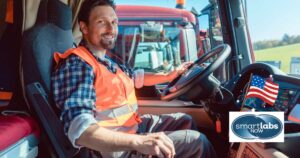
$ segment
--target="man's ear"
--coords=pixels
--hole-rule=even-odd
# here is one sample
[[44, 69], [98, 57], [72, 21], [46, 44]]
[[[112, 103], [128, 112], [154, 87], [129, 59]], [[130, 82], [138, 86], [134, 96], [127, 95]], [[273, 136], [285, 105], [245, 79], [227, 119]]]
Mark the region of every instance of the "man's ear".
[[84, 34], [88, 34], [87, 24], [85, 22], [81, 21], [79, 23], [80, 31]]

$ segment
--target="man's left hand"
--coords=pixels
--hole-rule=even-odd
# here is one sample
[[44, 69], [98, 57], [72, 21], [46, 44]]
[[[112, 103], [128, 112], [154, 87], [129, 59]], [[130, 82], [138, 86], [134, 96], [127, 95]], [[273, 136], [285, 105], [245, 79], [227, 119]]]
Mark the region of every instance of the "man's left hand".
[[173, 80], [185, 72], [194, 62], [190, 61], [191, 62], [185, 62], [180, 65], [179, 66], [174, 69], [176, 70], [174, 70], [168, 74], [169, 82], [173, 81]]

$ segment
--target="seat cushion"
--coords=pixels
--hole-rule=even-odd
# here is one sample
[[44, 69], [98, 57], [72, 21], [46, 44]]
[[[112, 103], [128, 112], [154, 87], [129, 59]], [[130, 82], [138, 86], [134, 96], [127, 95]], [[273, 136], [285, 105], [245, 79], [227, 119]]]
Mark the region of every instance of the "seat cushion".
[[40, 131], [38, 127], [36, 122], [33, 119], [33, 118], [26, 116], [0, 116], [0, 151], [3, 150], [17, 142], [19, 140], [31, 134], [33, 134], [38, 138], [40, 134]]

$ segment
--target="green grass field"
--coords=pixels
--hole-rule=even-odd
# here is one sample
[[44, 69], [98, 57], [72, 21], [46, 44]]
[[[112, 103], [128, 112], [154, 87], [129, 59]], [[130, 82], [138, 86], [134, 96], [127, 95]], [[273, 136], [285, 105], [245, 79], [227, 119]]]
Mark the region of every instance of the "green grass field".
[[255, 57], [256, 61], [281, 61], [281, 70], [287, 73], [291, 72], [290, 71], [290, 65], [291, 57], [300, 57], [300, 43], [291, 45], [284, 46], [271, 48], [255, 51]]

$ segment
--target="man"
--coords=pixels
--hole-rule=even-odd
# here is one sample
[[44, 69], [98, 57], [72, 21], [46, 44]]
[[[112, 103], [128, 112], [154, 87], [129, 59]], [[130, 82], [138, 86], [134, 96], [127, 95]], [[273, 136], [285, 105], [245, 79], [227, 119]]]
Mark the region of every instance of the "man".
[[185, 64], [180, 68], [175, 70], [167, 75], [148, 74], [141, 71], [133, 72], [122, 64], [113, 61], [106, 55], [106, 51], [113, 48], [115, 43], [118, 31], [118, 19], [114, 10], [115, 6], [113, 0], [86, 0], [83, 4], [79, 14], [78, 20], [83, 37], [79, 47], [71, 49], [62, 54], [55, 54], [54, 57], [58, 65], [52, 76], [52, 84], [55, 102], [62, 109], [61, 118], [63, 121], [66, 133], [72, 144], [77, 148], [84, 147], [90, 148], [95, 157], [100, 153], [102, 157], [139, 157], [145, 155], [161, 157], [215, 157], [215, 153], [205, 136], [196, 131], [188, 130], [192, 128], [192, 120], [190, 116], [180, 113], [157, 116], [151, 115], [146, 115], [139, 117], [137, 113], [137, 101], [134, 92], [134, 87], [148, 86], [171, 81], [186, 70], [190, 63]]

